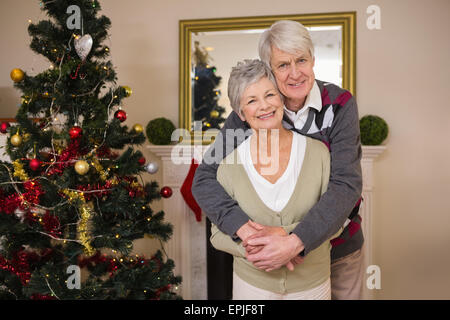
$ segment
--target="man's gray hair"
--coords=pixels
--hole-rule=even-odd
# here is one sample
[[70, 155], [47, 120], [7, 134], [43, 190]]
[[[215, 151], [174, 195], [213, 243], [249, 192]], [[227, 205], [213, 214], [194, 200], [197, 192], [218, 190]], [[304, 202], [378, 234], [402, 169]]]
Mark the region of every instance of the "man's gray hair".
[[238, 62], [236, 66], [232, 68], [228, 83], [228, 95], [231, 106], [236, 113], [241, 114], [240, 105], [242, 95], [248, 86], [257, 82], [264, 77], [266, 77], [273, 83], [275, 88], [278, 89], [275, 79], [270, 68], [265, 63], [258, 59], [251, 60], [247, 59], [243, 61]]
[[270, 66], [271, 55], [272, 53], [272, 46], [291, 54], [295, 54], [299, 52], [310, 53], [311, 57], [314, 57], [314, 47], [309, 32], [301, 23], [290, 20], [281, 20], [276, 22], [268, 29], [263, 32], [259, 41], [259, 55], [261, 60]]

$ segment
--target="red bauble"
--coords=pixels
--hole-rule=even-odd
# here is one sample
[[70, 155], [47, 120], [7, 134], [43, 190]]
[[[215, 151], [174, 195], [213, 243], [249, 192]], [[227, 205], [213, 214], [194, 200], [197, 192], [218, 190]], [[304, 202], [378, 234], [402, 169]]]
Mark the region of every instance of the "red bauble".
[[76, 126], [72, 127], [69, 131], [69, 134], [71, 138], [72, 139], [76, 139], [80, 137], [81, 137], [82, 133], [82, 129], [80, 127]]
[[126, 112], [122, 110], [119, 110], [115, 112], [114, 117], [120, 121], [120, 122], [124, 122], [125, 121], [127, 117]]
[[172, 193], [172, 189], [171, 188], [166, 186], [161, 189], [160, 194], [162, 197], [167, 198], [171, 197]]
[[38, 159], [31, 159], [29, 163], [29, 166], [31, 170], [35, 171], [39, 170], [41, 165], [41, 161]]
[[0, 132], [3, 133], [7, 133], [7, 130], [9, 126], [10, 128], [10, 124], [7, 122], [2, 122], [0, 125]]
[[141, 165], [144, 165], [146, 161], [145, 157], [142, 157], [138, 159], [138, 163]]

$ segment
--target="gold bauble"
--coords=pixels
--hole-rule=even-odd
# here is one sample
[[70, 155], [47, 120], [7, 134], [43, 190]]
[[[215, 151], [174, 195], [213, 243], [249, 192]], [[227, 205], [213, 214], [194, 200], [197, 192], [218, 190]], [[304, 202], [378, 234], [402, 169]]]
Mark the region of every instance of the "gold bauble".
[[123, 89], [124, 87], [126, 93], [126, 97], [130, 97], [132, 93], [132, 89], [128, 86], [123, 86]]
[[133, 130], [137, 133], [142, 133], [144, 129], [142, 125], [138, 124], [136, 124], [133, 126]]
[[12, 145], [16, 147], [20, 146], [22, 143], [22, 137], [18, 134], [16, 134], [12, 136], [10, 140]]
[[75, 171], [80, 175], [85, 175], [89, 170], [89, 165], [86, 161], [82, 160], [78, 160], [75, 164]]
[[210, 112], [210, 116], [213, 118], [218, 118], [220, 114], [219, 113], [217, 110], [214, 110]]
[[11, 71], [10, 76], [13, 81], [17, 83], [18, 82], [22, 81], [24, 77], [24, 73], [21, 69], [17, 68], [16, 68]]

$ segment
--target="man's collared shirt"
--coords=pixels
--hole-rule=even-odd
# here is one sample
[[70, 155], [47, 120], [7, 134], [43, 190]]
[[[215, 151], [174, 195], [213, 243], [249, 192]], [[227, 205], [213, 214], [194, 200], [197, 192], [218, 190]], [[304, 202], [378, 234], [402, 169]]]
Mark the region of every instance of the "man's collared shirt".
[[[290, 110], [285, 106], [284, 109], [285, 113], [293, 123], [296, 129], [302, 129], [307, 121], [309, 110], [311, 108], [313, 108], [320, 112], [322, 108], [322, 100], [320, 90], [318, 86], [316, 81], [314, 81], [314, 84], [311, 90], [306, 99], [303, 107], [299, 111], [295, 112]], [[313, 122], [309, 131], [314, 130], [315, 132], [319, 131], [314, 122]]]

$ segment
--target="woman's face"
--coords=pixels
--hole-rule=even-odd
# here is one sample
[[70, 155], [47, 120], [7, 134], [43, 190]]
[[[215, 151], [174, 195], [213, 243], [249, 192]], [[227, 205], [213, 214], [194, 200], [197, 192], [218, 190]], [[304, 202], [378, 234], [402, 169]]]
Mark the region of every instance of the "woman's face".
[[243, 93], [240, 100], [241, 114], [240, 116], [243, 121], [247, 121], [251, 128], [256, 130], [259, 129], [273, 129], [277, 128], [280, 129], [282, 125], [283, 111], [283, 105], [280, 94], [272, 82], [267, 77], [263, 77], [258, 81], [248, 86]]
[[275, 76], [279, 90], [287, 99], [290, 105], [300, 106], [302, 107], [306, 99], [314, 84], [315, 77], [313, 69], [314, 65], [314, 58], [308, 53], [299, 52], [298, 54], [293, 54], [282, 51], [272, 45], [271, 58], [270, 62], [273, 73]]

